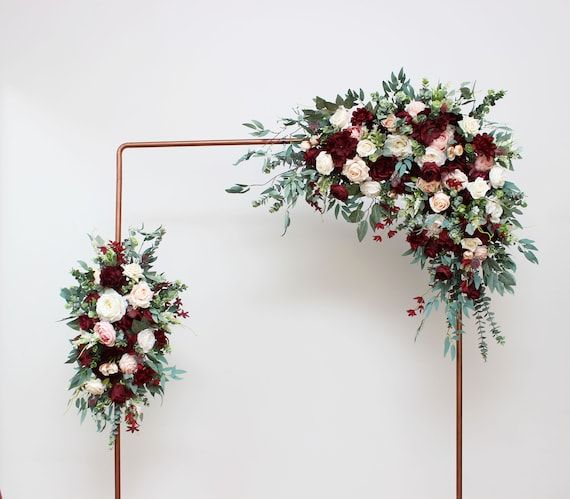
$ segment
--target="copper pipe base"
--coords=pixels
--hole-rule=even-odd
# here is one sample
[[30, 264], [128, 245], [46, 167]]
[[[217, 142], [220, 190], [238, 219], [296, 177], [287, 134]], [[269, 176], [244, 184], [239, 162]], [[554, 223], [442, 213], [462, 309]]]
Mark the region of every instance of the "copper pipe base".
[[[462, 499], [462, 492], [463, 488], [462, 483], [462, 437], [463, 435], [462, 424], [462, 357], [463, 335], [462, 332], [457, 340], [456, 363], [456, 499]], [[462, 316], [461, 311], [458, 314], [456, 328], [458, 330], [462, 330]]]

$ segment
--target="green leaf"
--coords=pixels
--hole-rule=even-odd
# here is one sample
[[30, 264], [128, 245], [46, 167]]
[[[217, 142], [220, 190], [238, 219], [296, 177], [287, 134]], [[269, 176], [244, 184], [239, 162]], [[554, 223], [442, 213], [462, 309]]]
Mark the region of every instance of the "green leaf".
[[358, 225], [357, 230], [357, 234], [358, 240], [361, 242], [363, 240], [367, 233], [368, 229], [368, 224], [366, 220], [362, 220]]
[[251, 188], [247, 185], [241, 184], [237, 184], [225, 190], [226, 192], [231, 193], [244, 193], [248, 192]]

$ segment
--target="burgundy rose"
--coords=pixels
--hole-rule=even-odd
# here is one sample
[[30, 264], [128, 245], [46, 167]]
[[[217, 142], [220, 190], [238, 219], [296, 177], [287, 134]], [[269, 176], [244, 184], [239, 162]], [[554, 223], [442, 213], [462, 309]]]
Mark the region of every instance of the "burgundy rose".
[[79, 355], [78, 360], [79, 364], [84, 367], [86, 367], [90, 366], [91, 362], [93, 361], [93, 357], [89, 350], [83, 350], [83, 352]]
[[110, 397], [113, 402], [117, 404], [123, 404], [133, 396], [132, 392], [126, 387], [122, 384], [118, 383], [112, 386], [110, 393]]
[[316, 166], [316, 158], [321, 151], [317, 148], [311, 148], [304, 152], [304, 159], [307, 165], [312, 166]]
[[166, 334], [163, 330], [157, 330], [154, 332], [156, 343], [157, 350], [158, 349], [163, 349], [168, 343], [168, 338]]
[[441, 249], [445, 250], [446, 251], [451, 251], [455, 250], [457, 246], [456, 244], [451, 238], [447, 229], [443, 229], [439, 234], [438, 239], [438, 243]]
[[413, 128], [412, 137], [427, 147], [444, 132], [449, 124], [453, 124], [457, 123], [458, 117], [457, 115], [450, 113], [443, 113], [434, 119], [427, 119], [421, 123], [415, 124], [413, 122]]
[[440, 169], [436, 163], [430, 162], [425, 162], [421, 168], [420, 177], [427, 182], [437, 181], [441, 179], [441, 174]]
[[489, 158], [494, 158], [496, 153], [497, 147], [494, 141], [493, 137], [486, 133], [482, 133], [484, 134], [479, 134], [474, 137], [472, 144], [476, 153], [485, 156]]
[[412, 250], [416, 250], [420, 247], [424, 246], [428, 243], [429, 239], [425, 230], [420, 231], [422, 232], [413, 232], [409, 234], [406, 239], [410, 245]]
[[343, 166], [347, 159], [354, 157], [356, 153], [356, 148], [359, 140], [352, 136], [350, 130], [344, 130], [339, 132], [338, 132], [329, 137], [325, 145], [325, 150], [331, 154], [335, 167], [340, 168]]
[[113, 324], [120, 330], [123, 331], [127, 331], [131, 330], [133, 321], [133, 317], [129, 317], [128, 313], [127, 313], [118, 321]]
[[461, 283], [461, 291], [469, 298], [475, 300], [479, 298], [481, 294], [480, 290], [475, 288], [474, 284], [468, 284], [466, 280]]
[[85, 300], [85, 302], [97, 301], [100, 297], [99, 293], [98, 293], [94, 291], [86, 295]]
[[79, 325], [80, 329], [86, 331], [90, 330], [93, 326], [95, 321], [91, 318], [90, 319], [87, 315], [83, 315], [79, 317]]
[[335, 198], [341, 201], [345, 202], [348, 198], [348, 192], [347, 188], [343, 185], [339, 184], [333, 184], [330, 189], [331, 195]]
[[438, 241], [434, 239], [430, 239], [428, 243], [425, 246], [424, 251], [426, 256], [430, 258], [435, 258], [439, 252], [440, 250], [440, 246]]
[[139, 364], [137, 370], [134, 375], [133, 379], [133, 383], [138, 386], [142, 386], [153, 381], [157, 373], [152, 368], [148, 366], [144, 366], [143, 364]]
[[101, 269], [100, 276], [100, 280], [101, 286], [114, 289], [120, 292], [120, 288], [126, 283], [126, 279], [121, 266], [106, 266]]
[[441, 281], [450, 279], [452, 276], [452, 271], [450, 267], [446, 265], [440, 265], [436, 268], [435, 273], [435, 277], [437, 280], [441, 280]]
[[362, 107], [355, 110], [352, 115], [351, 122], [353, 126], [366, 125], [373, 121], [374, 117], [373, 113], [364, 107]]
[[398, 160], [393, 157], [381, 156], [374, 162], [369, 163], [369, 167], [370, 169], [369, 174], [371, 178], [375, 181], [382, 181], [390, 179], [395, 170], [395, 166]]

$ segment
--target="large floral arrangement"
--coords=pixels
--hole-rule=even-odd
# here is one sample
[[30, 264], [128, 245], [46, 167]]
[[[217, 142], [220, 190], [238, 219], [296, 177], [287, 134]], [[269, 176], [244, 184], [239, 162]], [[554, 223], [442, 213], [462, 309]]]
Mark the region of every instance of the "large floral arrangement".
[[170, 282], [161, 274], [154, 271], [152, 266], [156, 259], [155, 253], [164, 235], [164, 228], [151, 232], [130, 229], [128, 238], [121, 242], [112, 241], [106, 244], [99, 236], [91, 238], [95, 252], [94, 265], [79, 261], [80, 268], [72, 270], [71, 274], [77, 280], [77, 285], [61, 290], [70, 314], [67, 324], [79, 333], [71, 340], [72, 348], [67, 362], [77, 366], [69, 387], [73, 394], [70, 402], [74, 402], [83, 420], [88, 412], [92, 413], [99, 431], [110, 425], [112, 443], [122, 418], [130, 432], [138, 431], [143, 415], [142, 407], [149, 404], [149, 396], [163, 395], [166, 381], [178, 378], [184, 371], [167, 365], [165, 354], [170, 352], [169, 339], [172, 326], [188, 315], [182, 308], [180, 293], [187, 287], [179, 281]]
[[[490, 109], [506, 92], [491, 90], [477, 103], [473, 84], [464, 83], [455, 91], [442, 84], [432, 86], [426, 79], [416, 91], [402, 71], [382, 83], [382, 91], [372, 93], [368, 99], [362, 90], [348, 92], [332, 101], [317, 97], [314, 108], [297, 110], [295, 117], [283, 119], [279, 132], [268, 130], [257, 120], [245, 124], [255, 136], [291, 137], [299, 141], [276, 151], [269, 148], [250, 150], [237, 163], [255, 158], [263, 158], [263, 172], [273, 175], [254, 206], [268, 205], [270, 213], [285, 209], [285, 231], [290, 223], [289, 211], [300, 197], [320, 213], [329, 212], [356, 225], [359, 241], [372, 229], [375, 242], [392, 237], [400, 230], [405, 233], [410, 248], [405, 252], [430, 273], [428, 296], [417, 296], [407, 315], [427, 315], [444, 303], [447, 328], [445, 351], [455, 352], [455, 342], [463, 331], [457, 328], [459, 314], [475, 316], [481, 354], [487, 357], [489, 333], [500, 344], [505, 340], [490, 308], [489, 292], [513, 293], [515, 264], [508, 250], [515, 246], [531, 262], [537, 263], [533, 241], [518, 238], [513, 231], [522, 226], [517, 219], [526, 203], [522, 191], [508, 179], [514, 160], [520, 157], [512, 141], [510, 129], [487, 120]], [[242, 193], [250, 190], [250, 185], [236, 184], [227, 192]]]

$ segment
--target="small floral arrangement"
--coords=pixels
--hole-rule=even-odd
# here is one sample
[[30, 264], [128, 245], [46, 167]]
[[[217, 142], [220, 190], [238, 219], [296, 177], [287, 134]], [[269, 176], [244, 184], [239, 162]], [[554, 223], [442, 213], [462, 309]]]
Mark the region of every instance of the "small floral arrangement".
[[76, 372], [71, 380], [69, 388], [73, 393], [70, 403], [74, 402], [83, 420], [89, 411], [97, 422], [97, 430], [101, 431], [109, 424], [111, 428], [111, 444], [123, 417], [128, 431], [136, 432], [143, 417], [142, 407], [149, 404], [149, 396], [163, 395], [166, 382], [170, 379], [178, 379], [185, 371], [167, 365], [165, 354], [170, 353], [169, 338], [172, 327], [189, 315], [182, 309], [180, 294], [187, 287], [179, 281], [171, 282], [151, 268], [156, 259], [155, 254], [165, 232], [161, 227], [153, 232], [130, 230], [128, 238], [121, 242], [113, 241], [106, 243], [99, 237], [91, 237], [95, 252], [94, 265], [79, 261], [80, 268], [70, 271], [78, 285], [62, 289], [61, 294], [69, 311], [68, 325], [80, 333], [71, 340], [72, 348], [67, 363], [76, 364]]
[[[432, 86], [426, 79], [416, 91], [402, 71], [382, 83], [382, 90], [366, 98], [364, 92], [351, 90], [331, 102], [317, 96], [314, 108], [297, 110], [295, 117], [282, 119], [282, 129], [274, 133], [255, 120], [245, 124], [255, 136], [291, 137], [298, 141], [275, 151], [268, 147], [249, 151], [236, 163], [262, 157], [264, 173], [273, 174], [254, 206], [269, 205], [269, 212], [285, 211], [285, 232], [290, 223], [289, 211], [301, 197], [319, 213], [330, 212], [357, 226], [357, 235], [361, 241], [371, 229], [375, 241], [391, 238], [400, 230], [405, 233], [413, 261], [426, 268], [430, 275], [429, 296], [416, 296], [414, 308], [407, 310], [409, 316], [422, 314], [426, 317], [441, 304], [445, 305], [448, 330], [445, 342], [445, 352], [455, 353], [455, 342], [463, 332], [456, 327], [459, 314], [475, 316], [481, 353], [486, 358], [488, 333], [500, 344], [504, 339], [490, 306], [489, 292], [513, 293], [515, 264], [509, 252], [515, 246], [531, 262], [538, 263], [533, 240], [517, 238], [514, 231], [522, 226], [517, 219], [526, 203], [523, 192], [507, 178], [519, 153], [513, 144], [510, 129], [486, 119], [490, 109], [506, 92], [489, 90], [480, 102], [476, 101], [474, 85], [465, 82], [455, 91], [442, 84]], [[238, 183], [226, 191], [232, 193], [246, 193], [252, 186]]]

